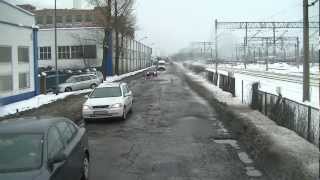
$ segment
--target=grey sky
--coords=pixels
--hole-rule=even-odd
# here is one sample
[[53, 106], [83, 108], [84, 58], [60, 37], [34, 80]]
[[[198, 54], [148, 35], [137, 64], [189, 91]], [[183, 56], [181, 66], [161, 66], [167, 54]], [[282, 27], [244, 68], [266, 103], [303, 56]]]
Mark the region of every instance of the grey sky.
[[[137, 15], [137, 24], [138, 28], [137, 35], [137, 39], [147, 36], [149, 38], [143, 41], [148, 44], [155, 43], [155, 47], [159, 48], [165, 54], [174, 52], [186, 46], [193, 41], [207, 41], [212, 38], [213, 22], [216, 18], [221, 21], [296, 21], [302, 19], [302, 0], [195, 0], [136, 0], [135, 11]], [[35, 5], [39, 8], [45, 7], [52, 8], [54, 0], [8, 0], [14, 3], [30, 3]], [[73, 0], [57, 0], [59, 8], [71, 8]], [[87, 0], [81, 0], [84, 2]]]

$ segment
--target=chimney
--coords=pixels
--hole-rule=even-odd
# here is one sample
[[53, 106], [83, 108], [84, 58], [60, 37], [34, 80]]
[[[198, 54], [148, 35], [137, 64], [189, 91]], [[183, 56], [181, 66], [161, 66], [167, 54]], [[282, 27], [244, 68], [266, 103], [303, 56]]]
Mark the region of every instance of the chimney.
[[82, 5], [81, 0], [73, 0], [73, 8], [76, 9], [81, 9], [82, 7]]

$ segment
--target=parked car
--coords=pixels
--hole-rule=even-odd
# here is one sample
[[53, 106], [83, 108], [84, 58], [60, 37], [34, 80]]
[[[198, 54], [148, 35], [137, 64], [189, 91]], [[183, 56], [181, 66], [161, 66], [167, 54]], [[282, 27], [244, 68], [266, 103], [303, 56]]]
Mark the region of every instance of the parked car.
[[5, 180], [87, 180], [89, 176], [89, 163], [90, 157], [88, 145], [88, 140], [85, 128], [78, 126], [68, 119], [64, 118], [43, 117], [37, 118], [24, 118], [5, 120], [0, 122], [0, 179]]
[[87, 121], [90, 119], [95, 119], [116, 118], [122, 118], [124, 121], [127, 117], [127, 113], [131, 111], [133, 103], [133, 98], [132, 91], [130, 91], [126, 83], [105, 83], [94, 89], [94, 91], [88, 96], [88, 100], [83, 104], [83, 108], [82, 113], [84, 120]]
[[102, 72], [98, 71], [93, 71], [95, 72], [88, 72], [88, 74], [92, 74], [96, 75], [99, 79], [102, 84], [104, 80]]
[[76, 75], [72, 76], [65, 81], [65, 83], [60, 84], [59, 87], [59, 92], [68, 92], [76, 90], [86, 89], [90, 88], [93, 89], [99, 85], [100, 83], [101, 85], [101, 81], [96, 75], [92, 74], [86, 74], [84, 75]]

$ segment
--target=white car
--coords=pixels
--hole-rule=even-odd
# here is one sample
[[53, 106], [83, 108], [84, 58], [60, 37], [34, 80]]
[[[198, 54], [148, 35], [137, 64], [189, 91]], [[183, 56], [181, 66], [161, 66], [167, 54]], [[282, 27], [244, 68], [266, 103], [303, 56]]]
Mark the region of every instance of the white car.
[[85, 121], [92, 119], [120, 118], [124, 120], [127, 118], [127, 114], [132, 110], [133, 100], [133, 96], [126, 83], [104, 83], [97, 87], [88, 97], [87, 101], [83, 105], [82, 112], [82, 116]]
[[59, 84], [58, 89], [59, 92], [69, 92], [77, 90], [86, 89], [90, 88], [93, 89], [98, 86], [101, 82], [101, 81], [96, 75], [92, 74], [85, 74], [83, 75], [74, 75], [67, 79], [65, 83]]

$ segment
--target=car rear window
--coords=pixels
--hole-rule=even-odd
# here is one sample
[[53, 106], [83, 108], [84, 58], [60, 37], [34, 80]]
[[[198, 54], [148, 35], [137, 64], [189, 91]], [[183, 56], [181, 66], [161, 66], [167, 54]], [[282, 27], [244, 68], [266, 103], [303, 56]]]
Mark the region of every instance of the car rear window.
[[35, 169], [41, 168], [42, 159], [43, 141], [43, 134], [0, 134], [0, 172], [24, 171]]

